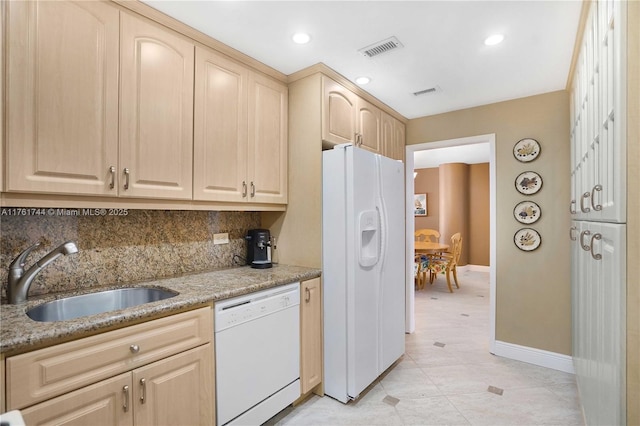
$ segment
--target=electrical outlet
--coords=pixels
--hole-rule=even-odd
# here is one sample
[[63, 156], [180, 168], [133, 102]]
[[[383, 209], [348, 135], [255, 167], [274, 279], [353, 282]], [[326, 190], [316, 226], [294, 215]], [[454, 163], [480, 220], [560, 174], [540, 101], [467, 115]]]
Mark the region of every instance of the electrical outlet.
[[229, 242], [229, 238], [228, 233], [218, 233], [214, 234], [214, 245], [224, 244], [228, 244]]

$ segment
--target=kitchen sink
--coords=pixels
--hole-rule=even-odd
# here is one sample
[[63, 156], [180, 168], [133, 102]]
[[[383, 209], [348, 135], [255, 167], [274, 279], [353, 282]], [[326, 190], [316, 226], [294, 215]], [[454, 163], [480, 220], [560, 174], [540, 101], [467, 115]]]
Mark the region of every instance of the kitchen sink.
[[85, 316], [108, 312], [140, 305], [151, 302], [164, 300], [175, 296], [179, 293], [173, 291], [155, 288], [124, 288], [104, 291], [54, 300], [27, 310], [26, 314], [33, 320], [41, 322], [51, 322], [67, 320]]

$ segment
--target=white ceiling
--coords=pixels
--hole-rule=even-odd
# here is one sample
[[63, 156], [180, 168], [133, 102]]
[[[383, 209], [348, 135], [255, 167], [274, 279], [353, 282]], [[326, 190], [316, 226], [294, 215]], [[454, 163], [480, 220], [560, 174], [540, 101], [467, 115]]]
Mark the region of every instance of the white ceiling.
[[[407, 118], [413, 118], [565, 89], [581, 8], [581, 0], [471, 1], [235, 1], [144, 0], [142, 1], [287, 75], [320, 62], [325, 64], [352, 81], [363, 74], [373, 80], [362, 88]], [[395, 35], [405, 47], [371, 58], [364, 57], [357, 50]], [[485, 37], [497, 32], [503, 33], [506, 39], [498, 46], [488, 47], [483, 44]], [[311, 42], [305, 45], [295, 45], [290, 38], [297, 31], [307, 31], [311, 36]], [[432, 87], [439, 88], [435, 93], [417, 96], [412, 93]]]

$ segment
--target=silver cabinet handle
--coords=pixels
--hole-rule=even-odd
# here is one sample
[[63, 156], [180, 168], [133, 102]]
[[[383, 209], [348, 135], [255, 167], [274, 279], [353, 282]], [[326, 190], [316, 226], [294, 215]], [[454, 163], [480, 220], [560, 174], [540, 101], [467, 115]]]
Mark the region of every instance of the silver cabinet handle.
[[145, 402], [146, 388], [146, 381], [143, 377], [140, 381], [141, 392], [140, 399], [141, 404], [144, 404]]
[[310, 291], [308, 287], [306, 287], [305, 290], [305, 294], [306, 294], [305, 298], [305, 302], [307, 303], [310, 302], [311, 295]]
[[251, 193], [250, 195], [252, 198], [255, 197], [255, 189], [256, 189], [253, 180], [250, 184], [251, 188]]
[[576, 200], [574, 198], [570, 203], [570, 213], [572, 214], [576, 214], [577, 212], [575, 208], [576, 204]]
[[115, 185], [115, 179], [116, 167], [114, 166], [110, 166], [109, 171], [111, 175], [111, 181], [109, 187], [110, 189], [114, 189]]
[[140, 348], [138, 345], [131, 345], [129, 349], [130, 349], [130, 352], [134, 354], [139, 352]]
[[129, 408], [129, 403], [128, 405], [129, 397], [129, 386], [127, 385], [126, 384], [123, 388], [123, 408], [124, 412], [128, 412]]
[[245, 198], [247, 195], [247, 186], [246, 181], [243, 181], [242, 184], [242, 198]]
[[581, 211], [584, 213], [588, 213], [590, 210], [590, 208], [584, 206], [584, 200], [589, 198], [590, 197], [590, 193], [589, 192], [585, 192], [582, 196], [581, 198], [580, 205]]
[[574, 231], [577, 231], [577, 227], [573, 226], [572, 225], [569, 232], [571, 241], [576, 241], [578, 237], [574, 236]]
[[599, 253], [594, 253], [593, 248], [594, 250], [594, 240], [601, 240], [602, 236], [600, 233], [597, 233], [592, 236], [590, 243], [590, 252], [594, 260], [601, 260], [603, 256]]
[[130, 171], [128, 168], [124, 168], [123, 172], [124, 172], [125, 177], [124, 190], [128, 190], [129, 188], [129, 179]]
[[584, 230], [586, 231], [582, 231], [580, 235], [580, 244], [584, 251], [590, 251], [591, 249], [592, 248], [588, 245], [584, 243], [584, 236], [588, 236], [592, 234], [591, 233], [589, 230]]
[[595, 193], [598, 192], [602, 191], [603, 187], [599, 184], [598, 184], [593, 187], [593, 188], [591, 192], [591, 205], [594, 211], [601, 211], [602, 209], [602, 205], [600, 204], [594, 205], [595, 201]]

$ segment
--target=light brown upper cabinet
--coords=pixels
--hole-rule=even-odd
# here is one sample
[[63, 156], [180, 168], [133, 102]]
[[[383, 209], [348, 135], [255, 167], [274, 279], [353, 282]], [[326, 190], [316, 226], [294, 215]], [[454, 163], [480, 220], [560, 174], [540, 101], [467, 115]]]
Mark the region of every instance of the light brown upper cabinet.
[[287, 204], [287, 187], [288, 157], [287, 146], [288, 90], [286, 86], [252, 71], [249, 77], [248, 140], [248, 169], [249, 191], [248, 202]]
[[358, 97], [357, 102], [357, 114], [356, 125], [358, 130], [357, 143], [360, 147], [375, 153], [383, 153], [381, 145], [381, 111], [372, 104], [363, 99]]
[[210, 50], [196, 47], [194, 130], [194, 199], [236, 202], [246, 200], [248, 193], [247, 160], [247, 115], [248, 71], [245, 67]]
[[382, 154], [393, 159], [404, 161], [404, 154], [405, 128], [404, 124], [385, 112], [382, 112], [381, 121], [381, 132]]
[[104, 2], [39, 1], [39, 2], [8, 2], [7, 79], [7, 191], [182, 199], [192, 199], [192, 130], [194, 45], [168, 29], [120, 11], [116, 7]]
[[110, 172], [110, 167], [118, 164], [118, 113], [119, 13], [116, 8], [101, 2], [13, 2], [7, 2], [7, 52], [6, 118], [7, 134], [6, 190], [18, 192], [45, 192], [102, 195], [113, 195], [116, 175]]
[[332, 144], [352, 143], [364, 149], [377, 153], [383, 153], [382, 138], [382, 111], [377, 107], [344, 87], [327, 76], [322, 76], [322, 87], [323, 94], [322, 103], [322, 140], [327, 143]]
[[341, 85], [328, 77], [324, 76], [322, 78], [323, 95], [322, 102], [323, 113], [322, 128], [322, 139], [327, 142], [334, 144], [351, 143], [355, 143], [357, 130], [356, 123], [356, 109], [357, 95], [345, 88]]
[[287, 90], [285, 86], [215, 52], [197, 47], [196, 52], [196, 75], [194, 147], [194, 199], [214, 201], [287, 204]]
[[120, 166], [118, 171], [121, 180], [119, 196], [182, 199], [192, 199], [193, 114], [194, 45], [177, 34], [141, 18], [122, 12], [120, 46], [121, 64], [120, 121]]

